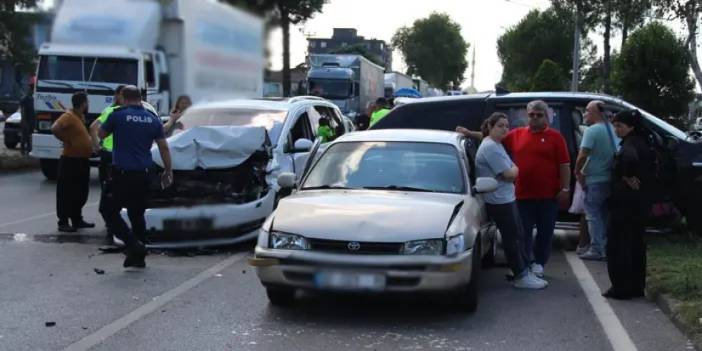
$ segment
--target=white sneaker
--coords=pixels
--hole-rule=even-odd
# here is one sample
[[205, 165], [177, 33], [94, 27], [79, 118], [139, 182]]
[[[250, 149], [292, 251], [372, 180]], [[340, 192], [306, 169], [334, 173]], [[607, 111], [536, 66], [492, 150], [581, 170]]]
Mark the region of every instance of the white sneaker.
[[527, 289], [535, 289], [533, 290], [543, 289], [548, 286], [548, 282], [535, 276], [531, 271], [527, 271], [529, 272], [521, 278], [514, 280], [514, 288]]
[[544, 269], [543, 265], [535, 263], [533, 263], [530, 265], [530, 269], [533, 274], [537, 277], [539, 278], [543, 278], [544, 276]]

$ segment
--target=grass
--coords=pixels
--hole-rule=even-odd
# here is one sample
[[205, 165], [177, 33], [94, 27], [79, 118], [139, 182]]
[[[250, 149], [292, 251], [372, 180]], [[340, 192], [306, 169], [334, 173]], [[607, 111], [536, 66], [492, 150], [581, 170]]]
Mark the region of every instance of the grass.
[[655, 294], [668, 294], [681, 302], [673, 312], [679, 315], [681, 319], [697, 333], [702, 333], [702, 238], [684, 234], [667, 234], [647, 237], [648, 245], [648, 267], [647, 271], [648, 277], [647, 284], [649, 291]]

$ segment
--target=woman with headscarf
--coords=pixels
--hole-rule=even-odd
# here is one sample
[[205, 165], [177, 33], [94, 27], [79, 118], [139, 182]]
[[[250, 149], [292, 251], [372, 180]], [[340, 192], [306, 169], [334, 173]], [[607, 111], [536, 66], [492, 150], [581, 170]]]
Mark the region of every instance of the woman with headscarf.
[[640, 112], [635, 109], [618, 113], [613, 120], [615, 133], [622, 139], [619, 152], [615, 156], [612, 181], [612, 190], [610, 200], [610, 222], [608, 231], [607, 256], [607, 267], [612, 287], [602, 296], [618, 299], [627, 299], [644, 296], [646, 269], [646, 249], [644, 241], [645, 224], [651, 208], [651, 192], [654, 170], [654, 155], [647, 140]]

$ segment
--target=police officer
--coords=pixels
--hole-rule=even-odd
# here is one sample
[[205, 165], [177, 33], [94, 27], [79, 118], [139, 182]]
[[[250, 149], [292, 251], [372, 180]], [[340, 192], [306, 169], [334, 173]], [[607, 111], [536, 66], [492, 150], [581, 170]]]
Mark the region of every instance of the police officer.
[[164, 170], [161, 183], [168, 186], [173, 179], [170, 154], [164, 135], [163, 127], [158, 116], [150, 112], [143, 107], [139, 90], [134, 86], [127, 86], [122, 89], [124, 106], [116, 108], [99, 129], [99, 137], [103, 139], [112, 133], [113, 137], [113, 159], [112, 178], [113, 196], [115, 207], [119, 209], [126, 208], [132, 226], [131, 231], [117, 210], [112, 212], [109, 222], [116, 235], [127, 245], [127, 256], [123, 264], [124, 267], [145, 267], [144, 259], [146, 254], [146, 250], [144, 244], [146, 231], [146, 227], [144, 215], [148, 199], [150, 184], [149, 172], [152, 164], [151, 147], [155, 140], [164, 163]]

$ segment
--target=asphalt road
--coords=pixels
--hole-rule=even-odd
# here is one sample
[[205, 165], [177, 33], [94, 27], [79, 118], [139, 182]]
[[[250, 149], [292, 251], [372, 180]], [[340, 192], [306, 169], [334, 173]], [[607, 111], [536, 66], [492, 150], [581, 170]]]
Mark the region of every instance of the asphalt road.
[[[147, 257], [148, 268], [142, 271], [126, 271], [121, 268], [122, 255], [100, 254], [97, 249], [104, 233], [100, 228], [73, 235], [57, 235], [54, 202], [55, 184], [44, 180], [40, 173], [36, 172], [0, 174], [0, 303], [0, 350], [409, 350], [691, 350], [692, 346], [654, 304], [643, 299], [631, 301], [606, 301], [599, 296], [599, 290], [608, 287], [605, 265], [598, 262], [584, 264], [575, 257], [557, 248], [547, 269], [548, 289], [541, 291], [517, 291], [505, 281], [506, 268], [500, 267], [485, 271], [480, 282], [480, 304], [476, 314], [468, 315], [453, 311], [450, 302], [440, 296], [329, 296], [302, 294], [293, 308], [283, 309], [270, 306], [252, 268], [246, 262], [254, 243], [207, 255], [187, 256], [152, 254]], [[84, 214], [87, 220], [102, 224], [97, 214], [98, 183], [94, 181]], [[104, 270], [105, 274], [96, 274], [95, 268]]]

